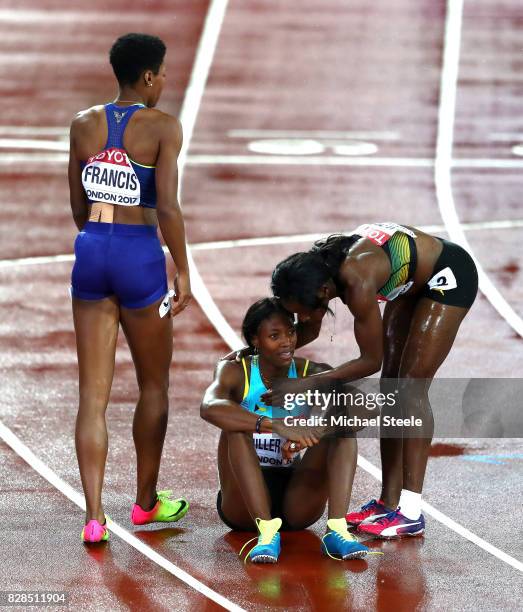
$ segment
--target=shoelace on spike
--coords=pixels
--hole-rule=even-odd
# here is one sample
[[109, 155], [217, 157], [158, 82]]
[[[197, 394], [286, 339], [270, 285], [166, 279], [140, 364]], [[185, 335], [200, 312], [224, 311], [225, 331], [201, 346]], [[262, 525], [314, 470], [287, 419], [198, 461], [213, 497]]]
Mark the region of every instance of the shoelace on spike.
[[[243, 551], [249, 543], [259, 539], [260, 541], [255, 544], [254, 546], [249, 549], [244, 558], [244, 563], [246, 564], [248, 558], [253, 549], [259, 544], [266, 545], [270, 544], [273, 540], [277, 532], [273, 534], [269, 539], [268, 535], [263, 534], [259, 531], [259, 535], [254, 537], [249, 540], [244, 544], [239, 552], [239, 556], [241, 557]], [[259, 530], [259, 524], [261, 521], [261, 519], [257, 518], [255, 520], [258, 530]]]
[[[347, 531], [347, 534], [334, 531], [330, 531], [325, 534], [322, 538], [322, 542], [324, 545], [325, 551], [329, 557], [337, 561], [342, 561], [343, 559], [332, 556], [329, 552], [324, 542], [325, 537], [330, 534], [334, 533], [336, 537], [344, 541], [351, 541], [360, 542], [354, 535]], [[367, 551], [366, 555], [384, 555], [384, 553], [380, 551]]]
[[343, 533], [338, 532], [334, 531], [328, 531], [322, 538], [322, 542], [324, 545], [325, 550], [328, 556], [334, 560], [341, 561], [342, 559], [332, 556], [329, 552], [325, 544], [324, 539], [330, 534], [334, 534], [335, 537], [344, 541], [354, 541], [358, 542], [357, 538], [349, 532]]
[[374, 524], [384, 524], [390, 520], [393, 520], [398, 515], [399, 511], [400, 510], [394, 510], [383, 517], [377, 520]]
[[[258, 535], [257, 537], [252, 538], [245, 543], [239, 552], [240, 559], [241, 558], [243, 550], [245, 549], [247, 545], [254, 541], [258, 539]], [[245, 564], [246, 564], [248, 556], [256, 546], [257, 544], [252, 547], [249, 550], [246, 554], [243, 560]]]
[[374, 505], [378, 505], [378, 502], [374, 499], [371, 500], [371, 501], [361, 507], [361, 510], [364, 511], [371, 510]]

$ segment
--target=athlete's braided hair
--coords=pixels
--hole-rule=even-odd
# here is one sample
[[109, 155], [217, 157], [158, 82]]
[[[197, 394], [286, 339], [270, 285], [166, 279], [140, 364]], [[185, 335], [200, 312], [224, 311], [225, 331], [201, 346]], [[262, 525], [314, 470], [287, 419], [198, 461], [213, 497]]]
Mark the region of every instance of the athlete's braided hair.
[[325, 239], [315, 242], [310, 251], [297, 253], [288, 257], [277, 265], [272, 274], [271, 287], [273, 294], [283, 300], [292, 299], [309, 308], [315, 309], [321, 306], [321, 299], [316, 295], [321, 286], [331, 279], [335, 281], [341, 266], [350, 248], [360, 237], [356, 235], [346, 236], [342, 234], [334, 234]]

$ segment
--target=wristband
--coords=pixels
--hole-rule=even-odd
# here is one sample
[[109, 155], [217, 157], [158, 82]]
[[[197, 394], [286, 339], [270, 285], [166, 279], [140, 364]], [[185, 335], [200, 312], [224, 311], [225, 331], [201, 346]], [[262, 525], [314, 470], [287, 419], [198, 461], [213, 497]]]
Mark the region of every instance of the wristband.
[[261, 425], [262, 421], [268, 417], [261, 415], [257, 420], [255, 426], [255, 432], [259, 434], [260, 433]]

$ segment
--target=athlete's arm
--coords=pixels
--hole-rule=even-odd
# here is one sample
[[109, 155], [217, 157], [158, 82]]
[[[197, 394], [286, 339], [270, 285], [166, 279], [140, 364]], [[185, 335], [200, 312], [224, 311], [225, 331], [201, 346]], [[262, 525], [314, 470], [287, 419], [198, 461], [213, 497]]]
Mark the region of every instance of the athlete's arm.
[[76, 153], [76, 141], [78, 137], [77, 132], [77, 118], [72, 121], [70, 131], [70, 146], [68, 170], [68, 178], [70, 194], [70, 203], [73, 219], [79, 231], [83, 229], [88, 217], [88, 202], [86, 194], [82, 184], [81, 175], [81, 167], [80, 162], [77, 158]]
[[[290, 460], [297, 453], [307, 447], [302, 445], [298, 442], [288, 439], [287, 438], [282, 447], [282, 454], [285, 459]], [[332, 369], [332, 367], [325, 363], [316, 363], [312, 361], [309, 361], [306, 376], [320, 373]], [[298, 376], [302, 376], [303, 371], [305, 364], [305, 359], [299, 358], [295, 359], [297, 363], [298, 369]]]
[[360, 270], [357, 265], [346, 271], [345, 278], [346, 285], [345, 302], [354, 318], [354, 335], [360, 351], [360, 356], [335, 368], [325, 375], [348, 382], [360, 379], [371, 375], [380, 370], [383, 358], [383, 327], [381, 313], [376, 298], [376, 286], [372, 279], [369, 279], [366, 270]]
[[178, 175], [177, 160], [182, 144], [182, 129], [179, 121], [172, 116], [164, 115], [156, 167], [157, 215], [159, 224], [162, 235], [176, 266], [177, 272], [177, 279], [176, 283], [177, 295], [174, 299], [177, 303], [172, 312], [173, 316], [181, 312], [191, 299], [191, 292], [188, 261], [186, 249], [184, 221], [178, 199]]
[[[254, 432], [258, 416], [243, 408], [240, 404], [244, 382], [244, 373], [241, 365], [230, 361], [220, 361], [217, 365], [213, 383], [206, 390], [200, 409], [200, 414], [203, 419], [221, 429], [225, 431], [238, 432]], [[262, 421], [260, 432], [272, 432], [272, 421], [267, 418]]]
[[[238, 432], [254, 432], [259, 415], [252, 413], [245, 409], [239, 404], [244, 384], [244, 376], [242, 367], [236, 363], [228, 361], [219, 361], [217, 367], [214, 380], [205, 393], [200, 409], [200, 414], [203, 419], [225, 431]], [[298, 442], [301, 448], [309, 447], [318, 443], [321, 437], [320, 428], [285, 426], [283, 421], [266, 418], [261, 421], [260, 433], [270, 433], [274, 432], [283, 437]]]
[[345, 302], [354, 318], [354, 335], [360, 351], [360, 357], [342, 364], [325, 373], [317, 375], [319, 377], [339, 380], [349, 382], [369, 376], [380, 370], [383, 358], [383, 339], [382, 334], [383, 327], [380, 309], [376, 300], [376, 283], [368, 277], [368, 271], [361, 266], [354, 265], [344, 272], [344, 283], [346, 287]]

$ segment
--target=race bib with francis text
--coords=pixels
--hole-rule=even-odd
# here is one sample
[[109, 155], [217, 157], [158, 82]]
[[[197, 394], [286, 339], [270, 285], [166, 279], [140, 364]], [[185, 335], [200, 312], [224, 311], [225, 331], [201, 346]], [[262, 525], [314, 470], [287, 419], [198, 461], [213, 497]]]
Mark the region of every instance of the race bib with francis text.
[[93, 202], [103, 202], [116, 205], [131, 206], [136, 206], [140, 204], [140, 184], [137, 176], [125, 150], [117, 148], [109, 148], [89, 158], [82, 172], [82, 183], [89, 200]]

